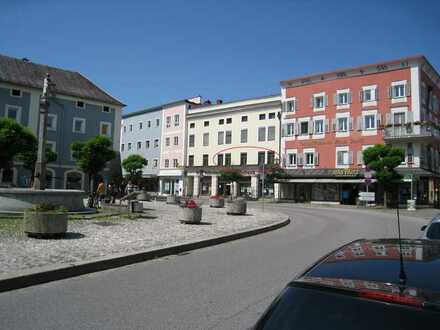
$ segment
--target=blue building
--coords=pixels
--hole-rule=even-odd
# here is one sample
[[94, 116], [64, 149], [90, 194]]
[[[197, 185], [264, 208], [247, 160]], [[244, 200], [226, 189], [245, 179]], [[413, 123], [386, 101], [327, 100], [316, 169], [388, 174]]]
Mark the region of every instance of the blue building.
[[[49, 73], [54, 84], [55, 97], [51, 98], [48, 117], [47, 132], [47, 138], [48, 144], [57, 155], [57, 161], [48, 164], [47, 175], [47, 188], [62, 189], [87, 189], [88, 178], [76, 167], [71, 154], [70, 145], [75, 141], [84, 141], [98, 135], [106, 135], [112, 139], [114, 150], [119, 152], [120, 136], [120, 128], [122, 109], [125, 105], [98, 87], [80, 73], [33, 63], [26, 59], [18, 59], [0, 55], [0, 117], [9, 117], [28, 127], [37, 135], [39, 128], [39, 105], [45, 74]], [[30, 183], [31, 173], [19, 163], [15, 163], [11, 171], [0, 171], [0, 185], [6, 185], [22, 187], [28, 187]], [[116, 171], [120, 168], [119, 160], [114, 160], [103, 172], [103, 177], [107, 179], [113, 167]]]

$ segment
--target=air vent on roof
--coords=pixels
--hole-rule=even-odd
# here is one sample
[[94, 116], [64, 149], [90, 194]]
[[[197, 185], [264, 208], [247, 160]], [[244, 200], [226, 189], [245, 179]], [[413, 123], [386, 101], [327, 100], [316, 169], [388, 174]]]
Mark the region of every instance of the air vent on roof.
[[223, 100], [219, 99], [217, 99], [216, 102], [216, 104], [222, 104], [223, 102]]
[[203, 103], [206, 104], [211, 104], [211, 101], [209, 100], [207, 100]]
[[23, 60], [21, 61], [28, 63], [31, 61], [27, 58], [25, 57], [21, 59]]

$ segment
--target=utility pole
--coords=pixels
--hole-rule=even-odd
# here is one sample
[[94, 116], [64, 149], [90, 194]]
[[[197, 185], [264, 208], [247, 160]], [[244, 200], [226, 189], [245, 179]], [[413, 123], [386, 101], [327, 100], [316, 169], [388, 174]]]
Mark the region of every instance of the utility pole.
[[47, 73], [44, 80], [43, 91], [40, 101], [39, 124], [38, 140], [38, 144], [37, 159], [35, 167], [33, 187], [34, 190], [45, 190], [46, 186], [46, 146], [47, 124], [47, 119], [48, 111], [50, 104], [48, 99], [52, 85], [49, 73]]

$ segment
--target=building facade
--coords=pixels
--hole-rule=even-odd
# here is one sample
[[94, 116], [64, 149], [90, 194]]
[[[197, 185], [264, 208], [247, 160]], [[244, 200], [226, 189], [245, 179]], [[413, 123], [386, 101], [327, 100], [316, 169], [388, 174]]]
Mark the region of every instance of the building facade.
[[[84, 141], [98, 135], [105, 135], [112, 139], [114, 150], [119, 152], [121, 115], [124, 104], [112, 97], [79, 73], [33, 63], [25, 59], [18, 59], [0, 55], [0, 116], [8, 117], [13, 119], [32, 130], [34, 134], [38, 136], [39, 124], [39, 103], [46, 73], [50, 74], [54, 86], [55, 96], [50, 98], [50, 106], [48, 110], [47, 143], [57, 155], [57, 161], [47, 164], [47, 188], [66, 189], [87, 189], [88, 181], [84, 173], [77, 169], [75, 162], [71, 155], [70, 146], [74, 141]], [[23, 187], [29, 187], [32, 173], [23, 167], [21, 163], [14, 163], [12, 171], [0, 171], [0, 184], [5, 185]], [[103, 173], [105, 178], [109, 175], [112, 165], [119, 167], [118, 164], [110, 164]]]
[[405, 183], [401, 185], [400, 200], [405, 201], [411, 197], [416, 198], [418, 204], [433, 204], [438, 203], [439, 174], [440, 112], [439, 108], [440, 76], [422, 55], [388, 62], [346, 69], [281, 81], [281, 97], [283, 106], [282, 123], [282, 145], [283, 163], [289, 178], [276, 185], [276, 198], [300, 201], [330, 202], [354, 204], [359, 192], [366, 189], [363, 176], [365, 167], [361, 152], [367, 147], [384, 143], [403, 148], [405, 152], [405, 160], [397, 170], [405, 177]]
[[[205, 105], [189, 109], [187, 113], [186, 168], [186, 194], [192, 196], [207, 196], [226, 193], [230, 194], [251, 196], [255, 198], [259, 197], [261, 193], [261, 175], [264, 165], [276, 163], [279, 158], [280, 142], [280, 114], [281, 108], [280, 95], [235, 101], [231, 102]], [[219, 175], [224, 168], [238, 168], [245, 178], [232, 186], [220, 180]]]
[[[142, 169], [142, 177], [151, 179], [149, 183], [148, 190], [157, 191], [158, 187], [158, 177], [160, 165], [161, 142], [162, 124], [162, 107], [160, 106], [122, 115], [121, 132], [121, 159], [122, 161], [129, 156], [134, 154], [138, 154], [142, 156], [146, 159], [147, 163]], [[123, 169], [123, 174], [126, 174]]]

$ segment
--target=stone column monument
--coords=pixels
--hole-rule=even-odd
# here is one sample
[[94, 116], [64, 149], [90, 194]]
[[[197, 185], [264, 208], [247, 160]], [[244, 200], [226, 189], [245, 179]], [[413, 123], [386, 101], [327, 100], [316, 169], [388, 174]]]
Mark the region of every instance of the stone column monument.
[[34, 190], [44, 190], [46, 186], [46, 143], [47, 125], [48, 109], [50, 104], [48, 99], [53, 83], [51, 82], [49, 73], [47, 73], [44, 80], [43, 93], [40, 102], [39, 124], [38, 143], [37, 160], [35, 168], [33, 187]]

